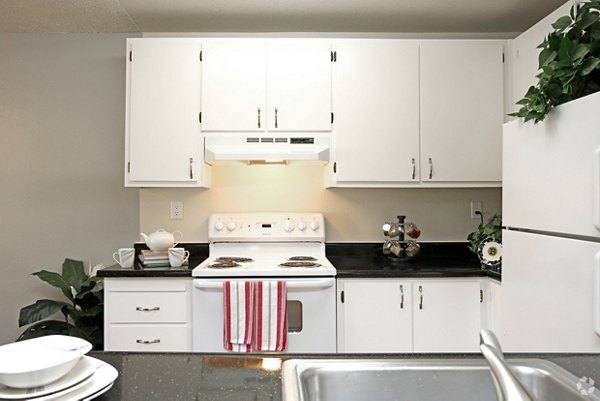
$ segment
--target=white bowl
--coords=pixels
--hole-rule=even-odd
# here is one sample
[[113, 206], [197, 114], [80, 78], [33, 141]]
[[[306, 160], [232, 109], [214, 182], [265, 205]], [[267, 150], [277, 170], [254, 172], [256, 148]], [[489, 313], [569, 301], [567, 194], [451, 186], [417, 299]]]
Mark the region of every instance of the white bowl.
[[0, 383], [10, 387], [19, 388], [28, 388], [42, 386], [57, 380], [70, 371], [83, 355], [91, 350], [92, 346], [88, 341], [75, 337], [59, 335], [51, 335], [0, 346]]

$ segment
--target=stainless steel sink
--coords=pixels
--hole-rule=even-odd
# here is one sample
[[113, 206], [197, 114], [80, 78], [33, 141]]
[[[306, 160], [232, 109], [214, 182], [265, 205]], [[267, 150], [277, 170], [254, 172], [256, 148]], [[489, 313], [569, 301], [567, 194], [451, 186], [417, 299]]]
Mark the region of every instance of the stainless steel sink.
[[[293, 359], [283, 362], [283, 401], [429, 401], [433, 400], [454, 401], [493, 401], [497, 399], [489, 368], [485, 360], [479, 359], [332, 359], [328, 360]], [[579, 382], [579, 378], [554, 363], [538, 359], [521, 359], [508, 361], [515, 374], [537, 401], [555, 401], [600, 400], [597, 389], [592, 395], [582, 394], [578, 388], [578, 384], [585, 389], [589, 387]]]

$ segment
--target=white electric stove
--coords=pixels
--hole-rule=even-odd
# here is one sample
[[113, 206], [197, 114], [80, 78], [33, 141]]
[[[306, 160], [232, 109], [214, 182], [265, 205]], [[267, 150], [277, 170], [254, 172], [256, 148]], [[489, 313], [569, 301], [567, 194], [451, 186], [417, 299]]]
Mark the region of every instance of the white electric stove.
[[211, 215], [209, 219], [209, 257], [192, 271], [194, 285], [193, 296], [193, 350], [199, 352], [225, 352], [222, 339], [223, 327], [223, 281], [235, 281], [278, 280], [285, 281], [287, 288], [288, 336], [287, 353], [336, 352], [336, 271], [325, 255], [325, 225], [323, 215], [318, 213], [226, 213]]

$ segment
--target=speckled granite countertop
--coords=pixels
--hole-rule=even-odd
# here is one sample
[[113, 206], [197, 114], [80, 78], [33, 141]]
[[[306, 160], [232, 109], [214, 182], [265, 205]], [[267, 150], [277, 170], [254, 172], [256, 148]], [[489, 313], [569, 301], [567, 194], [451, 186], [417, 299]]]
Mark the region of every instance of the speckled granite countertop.
[[[338, 278], [359, 278], [430, 277], [434, 278], [453, 277], [490, 277], [497, 280], [501, 278], [500, 273], [488, 270], [482, 270], [476, 255], [469, 251], [466, 242], [455, 242], [451, 243], [420, 243], [422, 251], [419, 256], [411, 260], [387, 256], [382, 253], [382, 243], [326, 243], [326, 256], [337, 269]], [[189, 266], [181, 268], [144, 268], [137, 262], [133, 269], [122, 269], [117, 265], [111, 266], [99, 271], [97, 276], [104, 277], [191, 277], [191, 270], [208, 257], [208, 244], [179, 244], [191, 252]], [[146, 246], [138, 243], [134, 245], [138, 254]]]
[[[297, 358], [350, 358], [354, 359], [375, 358], [413, 359], [418, 358], [482, 358], [476, 354], [396, 354], [374, 355], [278, 355], [268, 358], [260, 355], [204, 354], [182, 353], [178, 354], [168, 353], [153, 354], [144, 353], [91, 352], [90, 355], [110, 363], [119, 371], [119, 376], [110, 390], [96, 399], [100, 401], [150, 401], [154, 400], [167, 401], [175, 400], [190, 401], [282, 401], [281, 370], [276, 362], [272, 370], [266, 368], [270, 364], [262, 362], [266, 359], [277, 362], [282, 359]], [[555, 363], [579, 377], [587, 376], [600, 383], [600, 354], [508, 354], [506, 358], [536, 358], [545, 359]]]
[[451, 242], [447, 243], [420, 243], [421, 249], [420, 255], [413, 259], [404, 259], [382, 254], [382, 243], [337, 243], [327, 244], [326, 251], [326, 256], [337, 269], [338, 278], [382, 278], [405, 277], [490, 277], [499, 280], [501, 276], [500, 273], [488, 270], [482, 270], [477, 256], [468, 249], [466, 242]]

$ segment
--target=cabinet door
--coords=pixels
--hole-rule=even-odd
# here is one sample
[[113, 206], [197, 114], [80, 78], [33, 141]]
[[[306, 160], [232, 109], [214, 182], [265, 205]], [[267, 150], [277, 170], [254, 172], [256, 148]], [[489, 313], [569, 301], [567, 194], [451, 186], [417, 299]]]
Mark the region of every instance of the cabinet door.
[[168, 39], [139, 39], [131, 42], [128, 81], [128, 124], [127, 128], [129, 181], [178, 182], [196, 182], [199, 178], [199, 167], [202, 163], [199, 115], [200, 109], [200, 42], [196, 40]]
[[396, 40], [348, 40], [336, 42], [334, 46], [338, 61], [334, 63], [333, 97], [335, 117], [334, 122], [336, 175], [336, 182], [419, 182], [419, 47], [418, 43]]
[[421, 179], [426, 182], [494, 182], [501, 181], [501, 157], [503, 113], [503, 75], [502, 44], [446, 41], [433, 41], [421, 43]]
[[268, 75], [267, 90], [268, 112], [268, 129], [278, 131], [331, 131], [331, 46], [329, 41], [314, 40], [284, 40], [269, 42], [267, 53]]
[[343, 312], [343, 316], [339, 330], [340, 339], [339, 352], [412, 352], [412, 333], [411, 290], [410, 283], [397, 280], [389, 280], [350, 279], [337, 281], [343, 292], [343, 303], [339, 304]]
[[479, 352], [480, 313], [480, 283], [476, 281], [421, 281], [413, 283], [414, 327], [414, 352]]
[[207, 42], [203, 43], [202, 76], [202, 130], [207, 131], [264, 131], [266, 126], [265, 92], [266, 68], [266, 45], [263, 41], [236, 39], [231, 41], [223, 41]]

